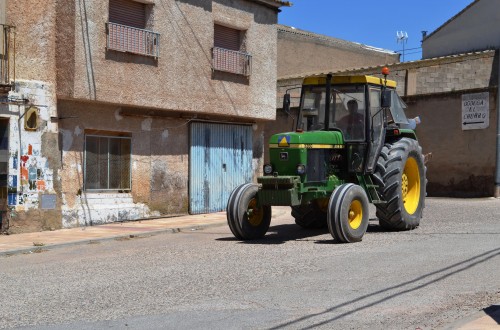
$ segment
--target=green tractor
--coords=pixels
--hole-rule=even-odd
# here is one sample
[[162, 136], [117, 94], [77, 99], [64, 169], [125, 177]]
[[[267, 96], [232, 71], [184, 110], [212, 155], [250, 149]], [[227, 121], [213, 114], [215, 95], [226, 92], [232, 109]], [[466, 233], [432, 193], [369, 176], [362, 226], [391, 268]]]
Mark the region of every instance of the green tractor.
[[[426, 193], [426, 169], [423, 156], [412, 124], [404, 114], [405, 104], [397, 94], [395, 81], [387, 80], [388, 69], [383, 69], [384, 78], [369, 76], [338, 76], [326, 75], [306, 77], [303, 82], [298, 117], [294, 125], [294, 131], [273, 135], [269, 140], [270, 163], [263, 166], [264, 176], [258, 177], [257, 184], [248, 183], [237, 187], [230, 195], [227, 206], [227, 218], [230, 229], [235, 237], [242, 240], [261, 239], [270, 228], [271, 206], [291, 206], [291, 213], [297, 225], [306, 228], [326, 227], [337, 242], [360, 242], [367, 229], [369, 220], [369, 203], [374, 203], [380, 226], [387, 230], [397, 231], [414, 229], [419, 225], [422, 215]], [[290, 115], [290, 96], [287, 91], [284, 97], [284, 110]]]

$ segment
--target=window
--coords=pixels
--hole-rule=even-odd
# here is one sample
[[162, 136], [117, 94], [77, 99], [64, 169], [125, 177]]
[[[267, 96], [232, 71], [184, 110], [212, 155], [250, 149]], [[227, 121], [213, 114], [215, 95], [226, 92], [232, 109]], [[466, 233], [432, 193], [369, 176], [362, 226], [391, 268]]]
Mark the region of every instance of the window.
[[84, 186], [86, 190], [131, 190], [131, 137], [114, 136], [85, 135], [85, 143]]
[[239, 30], [216, 24], [214, 26], [214, 34], [213, 63], [212, 65], [214, 70], [227, 72], [249, 76], [251, 72], [251, 55], [244, 51], [244, 31]]
[[148, 56], [159, 57], [159, 34], [145, 29], [147, 26], [148, 6], [143, 3], [131, 0], [109, 0], [109, 21], [107, 25], [107, 49], [144, 55]]

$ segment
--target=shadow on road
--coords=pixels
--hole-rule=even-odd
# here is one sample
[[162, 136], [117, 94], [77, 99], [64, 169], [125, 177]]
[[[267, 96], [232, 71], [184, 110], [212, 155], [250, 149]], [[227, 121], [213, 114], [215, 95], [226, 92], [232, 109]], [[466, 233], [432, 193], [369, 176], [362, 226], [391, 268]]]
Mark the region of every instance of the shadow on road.
[[[311, 322], [313, 318], [323, 316], [342, 308], [347, 308], [363, 301], [366, 300], [363, 306], [349, 310], [326, 320], [319, 321], [308, 326], [300, 326], [301, 329], [310, 329], [322, 326], [340, 319], [360, 311], [374, 306], [395, 298], [401, 295], [412, 293], [428, 286], [444, 280], [447, 278], [465, 271], [499, 256], [500, 256], [500, 247], [462, 261], [402, 283], [364, 295], [346, 302], [338, 304], [321, 312], [308, 315], [283, 323], [268, 329], [278, 329], [287, 328], [291, 326], [298, 327], [298, 323], [309, 320]], [[485, 309], [486, 313], [499, 322], [500, 314], [498, 307], [494, 308], [489, 308]], [[376, 299], [370, 303], [368, 299]]]
[[500, 325], [500, 305], [493, 305], [489, 307], [485, 309], [484, 308], [484, 312], [492, 318], [496, 323]]
[[[222, 241], [237, 241], [243, 244], [263, 244], [268, 245], [283, 244], [288, 241], [308, 240], [314, 237], [329, 233], [327, 228], [315, 229], [304, 229], [299, 226], [295, 224], [284, 224], [270, 227], [265, 237], [257, 240], [241, 241], [233, 237], [219, 238], [215, 240]], [[333, 243], [333, 240], [330, 240], [330, 243]]]
[[[242, 244], [264, 244], [268, 245], [283, 244], [289, 241], [310, 240], [314, 237], [329, 234], [327, 227], [323, 228], [319, 228], [305, 229], [295, 224], [284, 224], [270, 227], [265, 237], [257, 240], [241, 241], [232, 236], [228, 237], [215, 239], [218, 241], [236, 241]], [[375, 232], [386, 232], [388, 231], [378, 225], [378, 221], [375, 222], [374, 219], [371, 219], [366, 233]], [[317, 244], [342, 244], [342, 243], [335, 241], [332, 236], [331, 239], [313, 241]]]

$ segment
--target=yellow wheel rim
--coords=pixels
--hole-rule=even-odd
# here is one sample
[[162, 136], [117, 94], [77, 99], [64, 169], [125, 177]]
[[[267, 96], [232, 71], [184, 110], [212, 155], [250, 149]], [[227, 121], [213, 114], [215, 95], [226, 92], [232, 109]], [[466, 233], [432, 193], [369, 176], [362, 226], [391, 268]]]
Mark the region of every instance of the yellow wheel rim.
[[326, 213], [328, 210], [329, 199], [327, 198], [317, 199], [317, 204], [319, 208], [322, 212]]
[[402, 197], [405, 209], [408, 214], [413, 214], [417, 209], [419, 204], [420, 198], [420, 177], [419, 168], [417, 162], [415, 158], [409, 157], [405, 165], [404, 170], [402, 176]]
[[258, 208], [257, 205], [257, 201], [254, 197], [249, 203], [248, 205], [247, 214], [248, 221], [251, 225], [255, 227], [259, 226], [262, 222], [263, 218], [263, 212], [262, 208]]
[[348, 218], [349, 224], [352, 229], [356, 229], [359, 228], [362, 222], [363, 214], [362, 205], [360, 201], [356, 200], [354, 200], [351, 204], [349, 209]]

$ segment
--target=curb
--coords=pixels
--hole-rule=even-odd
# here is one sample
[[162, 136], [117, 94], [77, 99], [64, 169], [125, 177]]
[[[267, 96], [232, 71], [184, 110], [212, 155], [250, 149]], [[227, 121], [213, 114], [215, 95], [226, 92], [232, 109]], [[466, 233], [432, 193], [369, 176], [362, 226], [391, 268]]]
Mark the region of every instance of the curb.
[[135, 232], [127, 234], [123, 234], [104, 237], [83, 239], [78, 241], [68, 242], [54, 243], [46, 245], [15, 249], [3, 251], [0, 251], [0, 257], [7, 256], [11, 256], [21, 254], [28, 254], [45, 252], [54, 249], [72, 246], [88, 244], [99, 242], [110, 241], [120, 239], [129, 239], [153, 236], [164, 234], [173, 234], [185, 231], [191, 231], [202, 230], [206, 228], [223, 226], [227, 222], [221, 222], [191, 226], [172, 228], [168, 228], [156, 230], [140, 232]]

